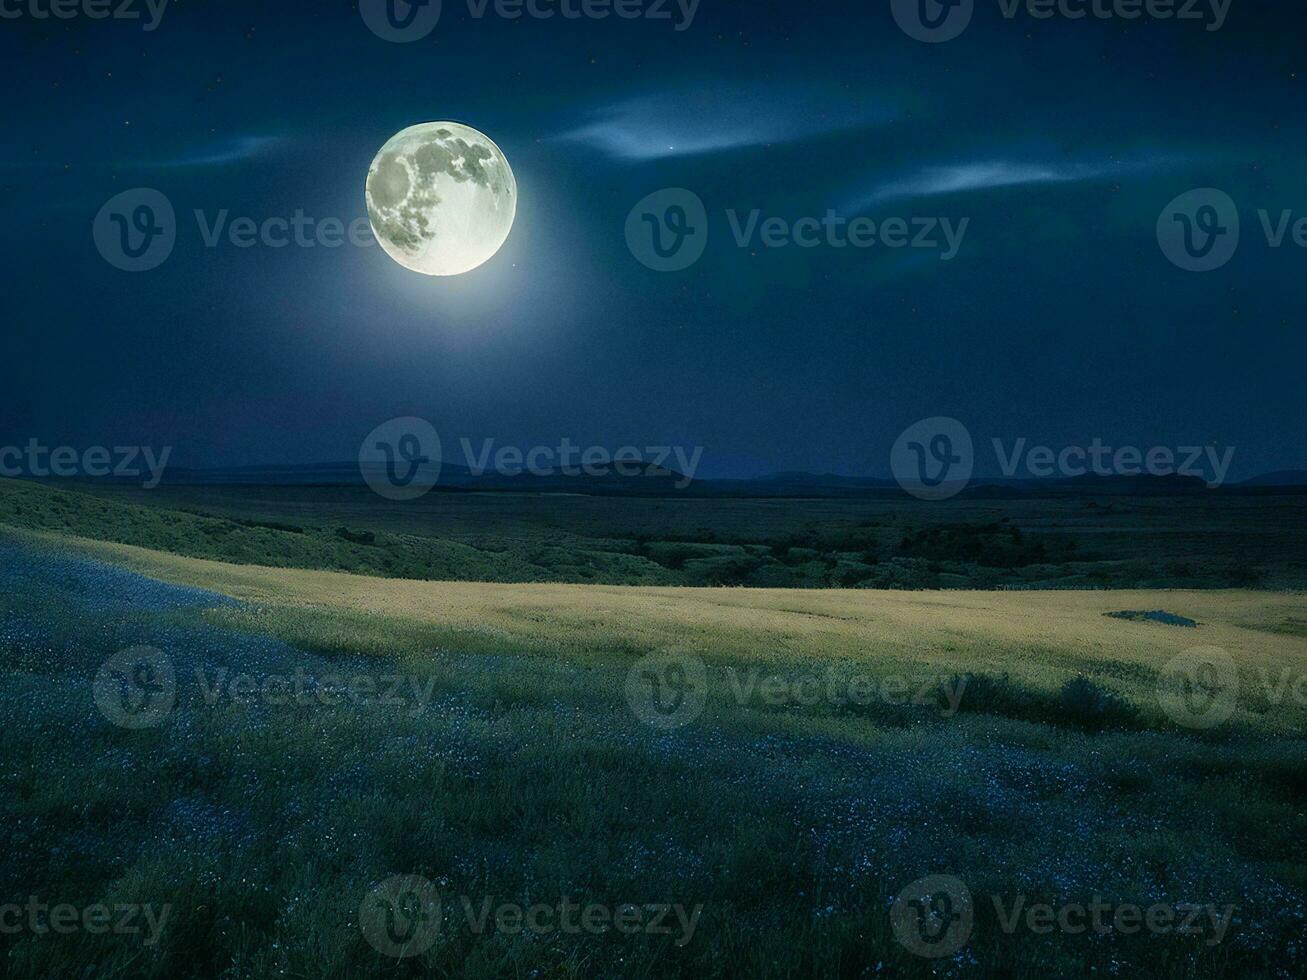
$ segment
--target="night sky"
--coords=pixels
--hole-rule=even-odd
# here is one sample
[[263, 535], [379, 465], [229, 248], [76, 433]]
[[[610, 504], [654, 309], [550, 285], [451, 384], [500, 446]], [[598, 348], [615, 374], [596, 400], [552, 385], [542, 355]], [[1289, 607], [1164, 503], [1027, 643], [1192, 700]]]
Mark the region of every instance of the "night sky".
[[[702, 477], [802, 470], [884, 476], [894, 438], [918, 418], [953, 415], [980, 440], [1237, 446], [1233, 477], [1307, 466], [1303, 386], [1306, 247], [1268, 245], [1257, 210], [1307, 217], [1307, 87], [1303, 4], [1234, 0], [1219, 31], [1202, 21], [1002, 17], [998, 0], [978, 0], [973, 23], [951, 42], [927, 45], [900, 31], [887, 0], [702, 0], [688, 27], [673, 1], [670, 20], [472, 17], [466, 0], [446, 0], [435, 32], [410, 45], [380, 40], [349, 2], [171, 2], [152, 32], [139, 21], [33, 19], [24, 0], [5, 0], [0, 39], [7, 89], [0, 182], [10, 219], [4, 266], [4, 389], [0, 399], [0, 445], [174, 445], [173, 463], [194, 466], [353, 459], [367, 432], [395, 415], [425, 416], [444, 436], [513, 444], [703, 445]], [[491, 136], [513, 164], [521, 200], [510, 240], [488, 264], [459, 278], [426, 278], [403, 269], [376, 247], [205, 247], [195, 216], [365, 218], [363, 183], [375, 152], [397, 130], [425, 120], [459, 120]], [[965, 241], [951, 261], [925, 249], [736, 246], [727, 211], [793, 220], [824, 215], [968, 219]], [[158, 269], [128, 274], [97, 252], [91, 222], [109, 197], [137, 186], [161, 190], [177, 209], [177, 247]], [[1238, 204], [1243, 234], [1235, 257], [1211, 273], [1182, 271], [1160, 249], [1155, 227], [1168, 201], [1203, 186], [1222, 189]], [[661, 273], [640, 264], [626, 244], [626, 216], [642, 197], [669, 186], [693, 190], [708, 208], [708, 250], [689, 270]]]

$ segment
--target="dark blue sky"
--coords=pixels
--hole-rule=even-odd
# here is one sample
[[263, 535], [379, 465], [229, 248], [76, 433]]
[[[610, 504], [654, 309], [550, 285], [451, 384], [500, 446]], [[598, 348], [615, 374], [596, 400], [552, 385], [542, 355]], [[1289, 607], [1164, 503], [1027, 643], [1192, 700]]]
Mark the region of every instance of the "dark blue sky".
[[[4, 243], [5, 383], [0, 399], [0, 444], [174, 445], [174, 463], [212, 465], [353, 458], [366, 432], [394, 415], [426, 416], [443, 435], [518, 444], [703, 445], [703, 476], [800, 469], [884, 475], [894, 437], [923, 416], [956, 416], [982, 441], [1237, 446], [1234, 475], [1307, 466], [1303, 400], [1305, 247], [1268, 245], [1256, 212], [1307, 217], [1303, 5], [1235, 0], [1220, 31], [1194, 21], [1004, 18], [998, 0], [978, 0], [972, 25], [951, 42], [925, 45], [898, 29], [887, 0], [802, 2], [703, 0], [686, 30], [668, 21], [472, 17], [466, 0], [449, 0], [431, 37], [408, 45], [379, 40], [349, 2], [172, 2], [153, 32], [130, 20], [35, 20], [24, 0], [5, 0], [21, 17], [0, 20], [7, 111], [0, 182], [12, 221]], [[193, 216], [363, 218], [363, 182], [376, 149], [405, 125], [442, 118], [486, 132], [506, 153], [519, 180], [519, 213], [507, 245], [487, 265], [456, 279], [408, 273], [377, 248], [206, 248]], [[950, 262], [925, 249], [736, 246], [727, 214], [794, 219], [826, 215], [968, 219], [966, 239]], [[91, 223], [108, 197], [137, 186], [162, 190], [178, 213], [177, 248], [162, 266], [136, 275], [112, 268], [95, 249]], [[690, 188], [706, 203], [711, 233], [704, 258], [683, 272], [656, 273], [635, 260], [625, 241], [626, 217], [639, 199], [666, 186]], [[1198, 187], [1221, 188], [1238, 204], [1243, 232], [1235, 258], [1212, 273], [1184, 272], [1165, 257], [1154, 230], [1168, 201]]]

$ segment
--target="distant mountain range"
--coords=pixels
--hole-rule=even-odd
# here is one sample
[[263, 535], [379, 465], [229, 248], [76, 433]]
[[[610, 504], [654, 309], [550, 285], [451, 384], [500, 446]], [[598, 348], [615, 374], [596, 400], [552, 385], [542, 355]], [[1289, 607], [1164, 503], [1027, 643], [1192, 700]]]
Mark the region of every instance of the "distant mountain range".
[[1240, 483], [1239, 486], [1248, 487], [1302, 487], [1307, 486], [1307, 470], [1284, 470], [1261, 475]]
[[[586, 474], [555, 471], [510, 475], [494, 472], [474, 472], [466, 466], [444, 462], [436, 489], [453, 492], [509, 492], [647, 496], [678, 495], [776, 498], [811, 497], [842, 498], [872, 496], [900, 496], [904, 492], [894, 479], [799, 472], [786, 472], [750, 479], [691, 479], [677, 471], [647, 463], [623, 465], [624, 473], [611, 468]], [[1206, 493], [1307, 491], [1307, 470], [1284, 470], [1210, 489], [1202, 478], [1193, 476], [1111, 476], [1089, 475], [1071, 478], [1022, 479], [975, 477], [963, 494], [973, 498], [998, 498], [1029, 495], [1066, 494], [1168, 495]], [[170, 466], [163, 475], [164, 486], [364, 486], [367, 482], [356, 461], [323, 463], [191, 469]]]
[[[597, 470], [592, 474], [555, 471], [549, 472], [509, 474], [491, 471], [475, 472], [467, 466], [446, 462], [441, 465], [437, 489], [472, 492], [522, 492], [650, 494], [659, 495], [697, 486], [696, 482], [675, 471], [647, 463], [623, 463], [620, 469]], [[227, 485], [290, 486], [363, 486], [369, 482], [357, 462], [333, 462], [321, 464], [274, 465], [211, 469], [168, 468], [161, 483], [166, 486]], [[377, 477], [385, 476], [378, 468]]]

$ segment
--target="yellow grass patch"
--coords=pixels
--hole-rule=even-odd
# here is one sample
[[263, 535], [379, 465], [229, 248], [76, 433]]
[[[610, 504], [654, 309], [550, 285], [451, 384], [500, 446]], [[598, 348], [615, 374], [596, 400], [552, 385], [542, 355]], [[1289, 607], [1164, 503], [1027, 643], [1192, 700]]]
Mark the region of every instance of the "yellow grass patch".
[[[1080, 672], [1103, 673], [1125, 690], [1181, 652], [1198, 645], [1226, 649], [1249, 674], [1244, 687], [1254, 695], [1265, 687], [1260, 678], [1307, 673], [1307, 640], [1293, 624], [1307, 620], [1307, 598], [1300, 594], [1247, 591], [1078, 591], [1030, 592], [717, 589], [626, 587], [561, 584], [492, 584], [384, 579], [330, 572], [233, 565], [172, 555], [124, 545], [78, 540], [77, 548], [165, 581], [205, 588], [251, 602], [365, 613], [496, 636], [526, 652], [549, 649], [589, 655], [679, 647], [718, 662], [862, 661], [884, 669], [924, 664], [941, 671], [1008, 673], [1027, 682], [1050, 687]], [[1109, 611], [1158, 609], [1192, 618], [1202, 624], [1196, 629], [1107, 618]]]

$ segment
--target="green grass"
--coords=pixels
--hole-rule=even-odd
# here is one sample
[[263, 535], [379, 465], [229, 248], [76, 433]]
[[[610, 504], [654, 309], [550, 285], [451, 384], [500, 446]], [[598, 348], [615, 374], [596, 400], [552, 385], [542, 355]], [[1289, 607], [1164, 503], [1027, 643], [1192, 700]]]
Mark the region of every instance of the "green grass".
[[434, 493], [411, 503], [388, 502], [362, 487], [180, 487], [155, 490], [88, 484], [70, 490], [0, 479], [0, 524], [94, 538], [242, 564], [329, 569], [376, 576], [441, 580], [795, 588], [1299, 588], [1307, 586], [1307, 495], [1221, 495], [1174, 499], [1058, 496], [1034, 499], [953, 501], [937, 504], [888, 498], [860, 500], [739, 500], [670, 497], [641, 499], [558, 495]]
[[[331, 513], [317, 531], [289, 506], [267, 528], [246, 512], [213, 517], [13, 484], [0, 490], [7, 523], [37, 530], [0, 534], [24, 548], [17, 567], [0, 568], [0, 814], [8, 833], [0, 902], [33, 893], [50, 902], [143, 902], [172, 909], [156, 947], [113, 936], [0, 934], [4, 968], [12, 977], [119, 976], [142, 977], [1015, 977], [1288, 977], [1302, 975], [1307, 821], [1307, 703], [1272, 695], [1263, 679], [1307, 677], [1307, 598], [1281, 591], [884, 591], [436, 581], [344, 574], [338, 566], [369, 545], [328, 532], [338, 521], [357, 537], [475, 548], [457, 533], [412, 534], [377, 520]], [[200, 679], [179, 668], [182, 708], [156, 730], [113, 728], [94, 712], [89, 683], [105, 656], [149, 642], [176, 659], [261, 677], [299, 665], [313, 674], [401, 675], [432, 699], [401, 704], [205, 702]], [[472, 902], [701, 903], [702, 919], [684, 947], [663, 936], [475, 933], [458, 916], [460, 895]], [[1236, 904], [1230, 936], [1212, 947], [1196, 936], [1005, 932], [991, 900]], [[893, 936], [889, 904], [906, 884], [928, 874], [957, 875], [977, 898], [972, 941], [955, 956], [936, 962], [912, 956]], [[450, 916], [438, 941], [412, 962], [387, 959], [367, 944], [359, 925], [360, 903], [378, 883], [395, 874], [420, 874], [438, 887]], [[1158, 681], [1171, 658], [1198, 644], [1226, 649], [1237, 662], [1240, 692], [1229, 721], [1208, 732], [1180, 727], [1161, 707]], [[628, 700], [629, 671], [647, 655], [672, 652], [704, 664], [704, 711], [671, 732], [643, 725]], [[23, 570], [64, 551], [241, 600], [153, 613], [135, 599], [109, 611], [95, 605], [114, 593], [58, 566], [32, 580]], [[666, 527], [645, 542], [664, 562], [710, 560], [731, 543], [681, 540]], [[1110, 617], [1111, 612], [1161, 609], [1199, 622], [1195, 629]], [[970, 547], [971, 533], [916, 531], [911, 548]], [[246, 560], [251, 541], [278, 550], [284, 537], [305, 549], [270, 564]], [[872, 697], [798, 697], [811, 681], [841, 692], [862, 683]], [[777, 563], [813, 561], [802, 545], [770, 543]], [[520, 539], [542, 519], [538, 512], [491, 531]], [[249, 653], [273, 649], [272, 668]]]
[[[4, 733], [6, 825], [20, 829], [10, 875], [67, 899], [168, 903], [173, 919], [153, 949], [86, 935], [14, 942], [7, 961], [12, 976], [63, 976], [72, 962], [148, 977], [597, 976], [937, 976], [941, 968], [908, 954], [894, 939], [886, 909], [897, 889], [927, 872], [958, 874], [978, 896], [1027, 894], [1029, 900], [1204, 901], [1239, 904], [1241, 924], [1219, 948], [1176, 937], [1008, 936], [988, 900], [978, 902], [974, 942], [944, 973], [977, 977], [1111, 974], [1181, 977], [1280, 976], [1301, 933], [1302, 862], [1307, 755], [1301, 738], [1259, 736], [1251, 701], [1234, 727], [1206, 738], [1167, 726], [1147, 697], [1173, 636], [1162, 627], [1110, 620], [1081, 595], [959, 595], [951, 602], [911, 596], [634, 590], [409, 583], [234, 567], [122, 552], [173, 580], [224, 583], [235, 594], [282, 592], [287, 600], [164, 615], [173, 628], [203, 627], [279, 637], [338, 671], [365, 665], [417, 675], [434, 686], [434, 709], [217, 704], [145, 733], [101, 727], [62, 738], [57, 704], [32, 712], [54, 674], [109, 652], [153, 617], [104, 618], [62, 657], [11, 676], [8, 697], [29, 706]], [[703, 903], [701, 923], [684, 949], [662, 937], [477, 935], [452, 919], [439, 942], [411, 964], [384, 959], [361, 939], [358, 904], [377, 882], [395, 873], [424, 875], [453, 903], [553, 901]], [[799, 678], [820, 668], [875, 677], [939, 678], [967, 662], [981, 670], [965, 712], [947, 718], [931, 705], [739, 704], [728, 673], [761, 665], [769, 676]], [[636, 721], [622, 694], [627, 666], [672, 641], [703, 654], [712, 681], [705, 715], [678, 731], [659, 734]], [[1235, 619], [1275, 618], [1280, 598], [1212, 595], [1203, 630], [1249, 637], [1249, 664], [1307, 660], [1302, 641], [1228, 624]], [[1098, 650], [1097, 675], [1123, 692], [1098, 726], [1073, 717], [1085, 695], [1065, 692], [1105, 635], [1123, 637], [1119, 652]], [[1027, 644], [1034, 622], [1013, 622], [1010, 611], [1038, 602], [1050, 638], [1017, 683], [988, 672]], [[73, 596], [54, 594], [35, 604], [11, 593], [2, 601], [8, 616], [69, 618]], [[921, 643], [895, 642], [903, 622], [918, 623]], [[140, 844], [110, 848], [95, 843], [125, 837]]]
[[324, 526], [300, 525], [277, 517], [220, 517], [108, 499], [16, 481], [0, 480], [0, 523], [18, 528], [89, 537], [228, 562], [298, 568], [327, 568], [361, 574], [410, 578], [492, 581], [619, 581], [633, 583], [668, 583], [672, 580], [657, 564], [636, 556], [596, 546], [579, 549], [541, 539], [502, 549], [438, 537], [371, 529], [367, 523], [334, 523]]

